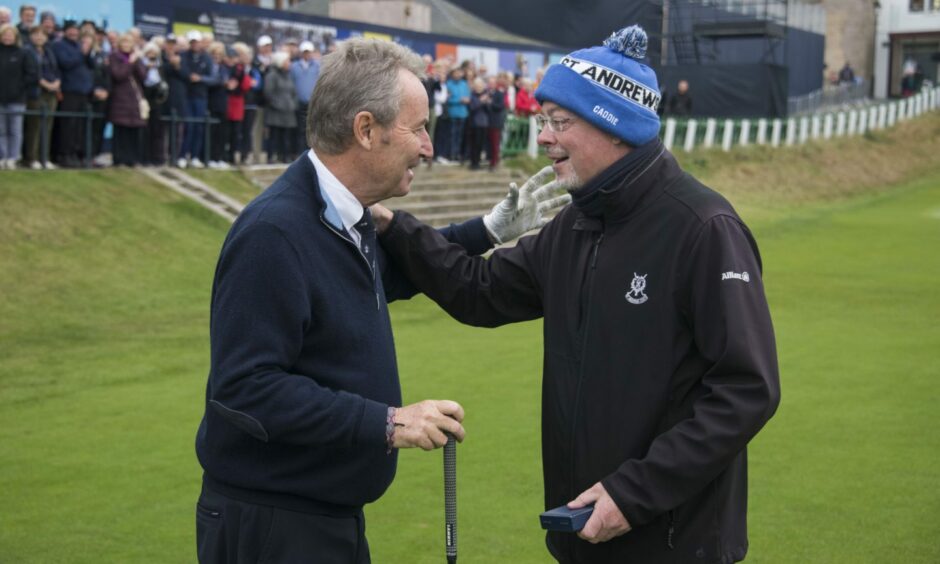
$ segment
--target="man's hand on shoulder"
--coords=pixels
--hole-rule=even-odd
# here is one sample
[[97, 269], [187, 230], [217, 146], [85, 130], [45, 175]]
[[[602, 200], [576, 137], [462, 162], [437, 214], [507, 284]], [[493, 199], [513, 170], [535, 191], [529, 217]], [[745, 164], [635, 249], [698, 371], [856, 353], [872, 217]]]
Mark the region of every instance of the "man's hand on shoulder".
[[593, 544], [604, 542], [631, 531], [631, 526], [601, 483], [599, 482], [582, 493], [574, 500], [566, 505], [572, 510], [594, 504], [594, 509], [589, 519], [582, 530], [577, 533], [579, 537]]
[[426, 400], [418, 403], [402, 407], [397, 409], [393, 420], [395, 427], [392, 446], [396, 448], [406, 448], [417, 447], [427, 450], [443, 447], [448, 439], [444, 433], [449, 432], [461, 443], [466, 433], [460, 423], [464, 416], [464, 410], [458, 403], [448, 400]]

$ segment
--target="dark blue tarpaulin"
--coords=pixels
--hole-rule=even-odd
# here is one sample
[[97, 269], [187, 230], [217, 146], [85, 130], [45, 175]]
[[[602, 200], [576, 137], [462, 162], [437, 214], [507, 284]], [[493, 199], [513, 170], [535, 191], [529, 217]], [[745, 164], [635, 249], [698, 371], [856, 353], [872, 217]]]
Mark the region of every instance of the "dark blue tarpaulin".
[[[454, 4], [512, 33], [528, 37], [551, 44], [566, 47], [570, 50], [598, 44], [613, 31], [632, 24], [639, 24], [652, 35], [657, 35], [662, 26], [662, 2], [643, 0], [628, 1], [618, 0], [542, 0], [536, 2], [509, 2], [505, 0], [449, 0]], [[659, 43], [651, 40], [648, 51], [651, 60], [659, 60]]]

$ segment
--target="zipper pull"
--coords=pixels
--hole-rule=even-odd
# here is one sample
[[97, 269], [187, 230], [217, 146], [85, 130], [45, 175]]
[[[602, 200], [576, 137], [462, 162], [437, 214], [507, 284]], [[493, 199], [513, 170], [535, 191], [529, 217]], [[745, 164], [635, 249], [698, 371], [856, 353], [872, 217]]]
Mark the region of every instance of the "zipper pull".
[[378, 293], [376, 293], [377, 310], [378, 312], [381, 308], [380, 301], [380, 297]]
[[598, 251], [604, 237], [603, 231], [598, 237], [594, 245], [594, 250], [591, 265], [591, 269], [595, 269], [597, 260]]

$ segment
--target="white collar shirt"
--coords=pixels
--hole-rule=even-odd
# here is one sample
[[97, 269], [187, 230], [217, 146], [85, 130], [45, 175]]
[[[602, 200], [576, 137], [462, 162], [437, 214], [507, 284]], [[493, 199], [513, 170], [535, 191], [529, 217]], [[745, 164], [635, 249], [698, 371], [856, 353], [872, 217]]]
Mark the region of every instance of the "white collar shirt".
[[354, 195], [343, 185], [318, 157], [312, 148], [307, 153], [315, 168], [320, 188], [324, 191], [336, 209], [339, 215], [344, 227], [358, 247], [361, 242], [361, 235], [354, 226], [362, 219], [364, 208]]

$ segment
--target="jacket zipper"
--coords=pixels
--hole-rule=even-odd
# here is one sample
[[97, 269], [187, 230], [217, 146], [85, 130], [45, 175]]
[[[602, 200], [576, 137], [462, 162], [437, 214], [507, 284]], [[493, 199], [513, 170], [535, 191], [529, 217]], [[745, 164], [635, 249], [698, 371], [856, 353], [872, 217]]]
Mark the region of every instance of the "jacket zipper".
[[594, 272], [596, 268], [598, 252], [604, 236], [602, 231], [594, 241], [591, 259], [585, 284], [587, 288], [587, 300], [584, 307], [584, 320], [582, 328], [581, 358], [578, 377], [574, 407], [572, 415], [570, 445], [571, 464], [570, 469], [570, 484], [569, 488], [572, 493], [572, 499], [582, 492], [575, 491], [575, 470], [576, 459], [575, 455], [576, 435], [576, 428], [580, 403], [582, 383], [584, 379], [584, 368], [585, 358], [584, 353], [586, 349], [590, 315], [590, 306], [593, 289]]
[[353, 246], [358, 254], [365, 262], [369, 271], [372, 275], [373, 281], [373, 288], [376, 298], [377, 311], [381, 309], [380, 297], [377, 289], [375, 269], [366, 256], [362, 252], [361, 248], [348, 238], [338, 231], [321, 215], [320, 218], [322, 223], [342, 240]]
[[675, 529], [675, 510], [670, 510], [668, 514], [669, 521], [668, 525], [667, 538], [667, 547], [670, 549], [674, 549], [673, 540]]
[[604, 237], [604, 233], [602, 231], [595, 242], [593, 252], [592, 261], [590, 267], [592, 271], [595, 270], [597, 261], [598, 251]]

